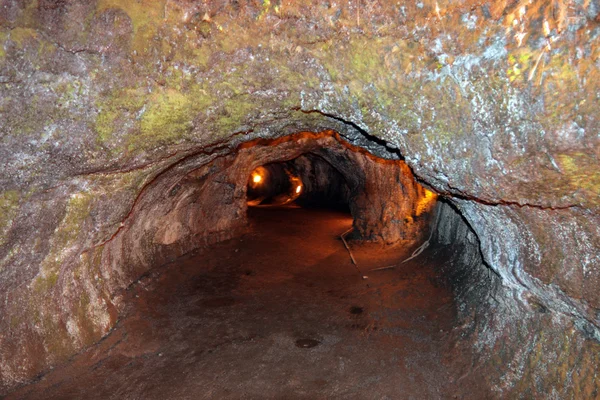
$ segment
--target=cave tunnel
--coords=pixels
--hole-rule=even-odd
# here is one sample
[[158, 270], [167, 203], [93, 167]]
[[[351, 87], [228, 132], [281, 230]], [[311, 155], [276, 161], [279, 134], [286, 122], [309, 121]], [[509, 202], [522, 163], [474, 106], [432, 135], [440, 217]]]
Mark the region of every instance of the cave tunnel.
[[253, 171], [249, 178], [247, 189], [248, 205], [254, 206], [267, 205], [283, 205], [291, 203], [303, 194], [303, 190], [304, 186], [302, 180], [295, 172], [293, 163], [272, 163], [267, 165], [258, 167]]
[[372, 2], [137, 0], [5, 0], [0, 2], [0, 398], [12, 399], [596, 399], [600, 398], [600, 135], [600, 6], [597, 1], [465, 1]]
[[[176, 389], [182, 398], [199, 395], [220, 398], [244, 396], [286, 397], [301, 392], [311, 396], [338, 392], [345, 396], [423, 395], [430, 398], [442, 393], [454, 393], [447, 368], [459, 368], [447, 359], [452, 352], [450, 336], [459, 319], [457, 290], [473, 280], [483, 280], [478, 295], [485, 297], [499, 282], [482, 263], [477, 237], [448, 201], [438, 201], [436, 193], [423, 187], [397, 152], [389, 152], [389, 160], [373, 155], [360, 146], [353, 146], [335, 131], [301, 132], [270, 140], [260, 139], [242, 144], [215, 157], [196, 155], [166, 169], [140, 194], [127, 224], [98, 256], [101, 263], [137, 279], [123, 290], [118, 320], [106, 338], [44, 375], [38, 383], [24, 386], [7, 398], [36, 398], [138, 396], [164, 399]], [[362, 378], [374, 383], [357, 385]]]

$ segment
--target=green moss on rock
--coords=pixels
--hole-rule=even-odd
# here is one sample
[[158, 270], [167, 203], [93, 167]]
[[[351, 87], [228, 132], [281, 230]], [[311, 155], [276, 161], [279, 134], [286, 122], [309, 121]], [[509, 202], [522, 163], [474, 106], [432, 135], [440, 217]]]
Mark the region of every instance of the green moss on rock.
[[231, 133], [239, 128], [243, 122], [248, 118], [251, 111], [256, 109], [256, 103], [248, 96], [238, 96], [240, 97], [235, 97], [226, 101], [216, 124], [220, 131], [224, 133]]
[[598, 200], [598, 195], [600, 192], [600, 172], [598, 169], [598, 161], [595, 156], [580, 152], [575, 152], [567, 154], [560, 154], [556, 156], [559, 166], [568, 180], [569, 188], [574, 191], [581, 190], [587, 192], [589, 198]]
[[154, 38], [156, 35], [160, 23], [164, 20], [165, 0], [134, 0], [125, 2], [117, 0], [99, 0], [97, 4], [96, 12], [101, 13], [109, 9], [119, 9], [125, 12], [129, 17], [131, 21], [133, 29], [133, 35], [131, 49], [140, 55], [149, 51], [154, 43]]
[[33, 288], [37, 293], [49, 291], [57, 284], [60, 267], [64, 260], [64, 256], [68, 250], [69, 246], [73, 245], [81, 232], [83, 223], [88, 216], [91, 209], [91, 196], [87, 193], [76, 193], [70, 198], [66, 207], [65, 215], [51, 239], [52, 245], [49, 252], [41, 264], [41, 272], [36, 278], [33, 284]]
[[179, 91], [171, 89], [166, 90], [155, 93], [150, 98], [150, 104], [147, 110], [142, 114], [140, 125], [140, 134], [130, 139], [129, 146], [134, 148], [145, 147], [145, 143], [167, 143], [185, 135], [192, 128], [193, 112], [192, 100]]
[[11, 41], [15, 43], [19, 48], [23, 48], [27, 41], [37, 41], [38, 37], [38, 33], [34, 29], [18, 27], [10, 31], [9, 37]]
[[50, 292], [54, 288], [58, 281], [59, 275], [58, 270], [50, 270], [44, 275], [39, 275], [35, 280], [33, 284], [33, 291], [37, 294], [44, 294]]
[[[129, 88], [118, 90], [107, 95], [106, 100], [102, 100], [97, 103], [100, 110], [95, 121], [95, 126], [100, 144], [114, 143], [118, 133], [127, 133], [125, 149], [130, 153], [152, 149], [158, 146], [174, 143], [187, 137], [193, 126], [193, 122], [197, 113], [205, 109], [215, 101], [208, 91], [197, 84], [193, 83], [188, 84], [183, 78], [177, 80], [171, 76], [166, 83], [166, 87], [155, 87], [152, 93], [142, 88]], [[130, 127], [127, 132], [122, 132], [124, 123], [129, 123]], [[115, 151], [123, 152], [123, 148], [119, 146]]]
[[6, 55], [5, 48], [5, 43], [8, 37], [8, 31], [4, 31], [0, 30], [0, 63], [4, 59]]
[[12, 221], [15, 216], [18, 209], [20, 197], [20, 193], [17, 191], [11, 190], [13, 191], [7, 191], [0, 193], [0, 246], [4, 243], [6, 239], [6, 234], [10, 228]]
[[96, 118], [95, 125], [96, 130], [100, 143], [104, 143], [111, 140], [122, 124], [126, 121], [135, 120], [135, 114], [141, 111], [147, 99], [147, 95], [143, 88], [126, 88], [117, 90], [108, 94], [101, 100], [97, 104], [99, 112]]

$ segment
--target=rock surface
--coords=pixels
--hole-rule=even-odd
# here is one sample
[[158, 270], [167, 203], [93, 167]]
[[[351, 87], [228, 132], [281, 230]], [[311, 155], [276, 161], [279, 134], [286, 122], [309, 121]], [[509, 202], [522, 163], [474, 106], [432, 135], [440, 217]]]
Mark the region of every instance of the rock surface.
[[[380, 271], [365, 281], [353, 265], [337, 235], [352, 226], [352, 218], [348, 214], [328, 210], [275, 207], [249, 209], [250, 228], [246, 234], [214, 245], [153, 269], [126, 292], [127, 305], [115, 327], [105, 339], [48, 373], [43, 378], [8, 395], [4, 400], [46, 400], [63, 399], [116, 400], [142, 398], [146, 400], [228, 399], [419, 398], [436, 399], [452, 397], [454, 372], [449, 340], [455, 314], [452, 292], [439, 282], [436, 272], [440, 258], [429, 253], [403, 266], [402, 270]], [[409, 249], [398, 247], [382, 253], [379, 244], [362, 243], [352, 248], [362, 272], [404, 259]], [[489, 398], [484, 385], [469, 398]]]
[[[197, 245], [197, 231], [206, 244], [229, 236], [231, 226], [210, 213], [202, 220], [202, 201], [181, 197], [182, 205], [193, 211], [188, 220], [167, 206], [178, 193], [177, 179], [195, 171], [188, 179], [198, 182], [212, 174], [209, 165], [225, 168], [228, 155], [249, 141], [280, 138], [298, 132], [336, 131], [351, 144], [390, 160], [402, 157], [417, 177], [455, 205], [475, 233], [469, 244], [480, 248], [482, 260], [497, 277], [496, 292], [478, 286], [472, 278], [461, 281], [487, 300], [476, 305], [469, 294], [464, 301], [478, 316], [466, 335], [480, 375], [485, 375], [499, 397], [547, 393], [557, 398], [592, 398], [600, 391], [595, 373], [600, 357], [600, 185], [599, 155], [600, 63], [600, 7], [596, 1], [518, 2], [443, 1], [346, 3], [221, 1], [1, 0], [0, 5], [0, 273], [0, 393], [26, 381], [104, 336], [114, 325], [122, 305], [120, 292], [153, 265]], [[153, 218], [159, 216], [178, 222], [161, 231]], [[222, 208], [241, 216], [244, 209], [225, 201]], [[232, 189], [224, 199], [244, 195]], [[197, 195], [210, 196], [211, 186]]]

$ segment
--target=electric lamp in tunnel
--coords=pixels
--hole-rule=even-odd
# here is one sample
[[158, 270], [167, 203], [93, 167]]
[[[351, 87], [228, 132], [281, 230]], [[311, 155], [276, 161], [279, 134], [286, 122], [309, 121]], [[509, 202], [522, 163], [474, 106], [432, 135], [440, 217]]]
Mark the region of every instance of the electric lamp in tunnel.
[[254, 169], [250, 174], [248, 181], [249, 187], [256, 189], [260, 187], [268, 186], [270, 183], [269, 174], [267, 170], [264, 166], [259, 166]]
[[299, 184], [296, 188], [296, 194], [299, 194], [301, 192], [302, 188], [301, 184], [300, 186]]

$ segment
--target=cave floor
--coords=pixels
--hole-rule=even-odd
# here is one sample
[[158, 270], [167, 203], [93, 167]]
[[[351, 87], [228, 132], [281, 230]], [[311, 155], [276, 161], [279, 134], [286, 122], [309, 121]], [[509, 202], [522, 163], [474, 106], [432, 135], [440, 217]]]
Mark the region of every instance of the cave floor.
[[127, 306], [114, 330], [103, 340], [31, 384], [9, 395], [8, 399], [403, 399], [452, 399], [452, 383], [456, 375], [452, 367], [449, 333], [456, 319], [452, 294], [434, 280], [436, 264], [429, 253], [395, 269], [368, 273], [369, 269], [397, 263], [408, 255], [406, 247], [383, 251], [378, 245], [353, 244], [353, 250], [362, 274], [352, 264], [338, 236], [353, 223], [348, 215], [329, 211], [272, 208], [251, 210], [251, 229], [243, 237], [223, 242], [153, 270], [123, 294]]

